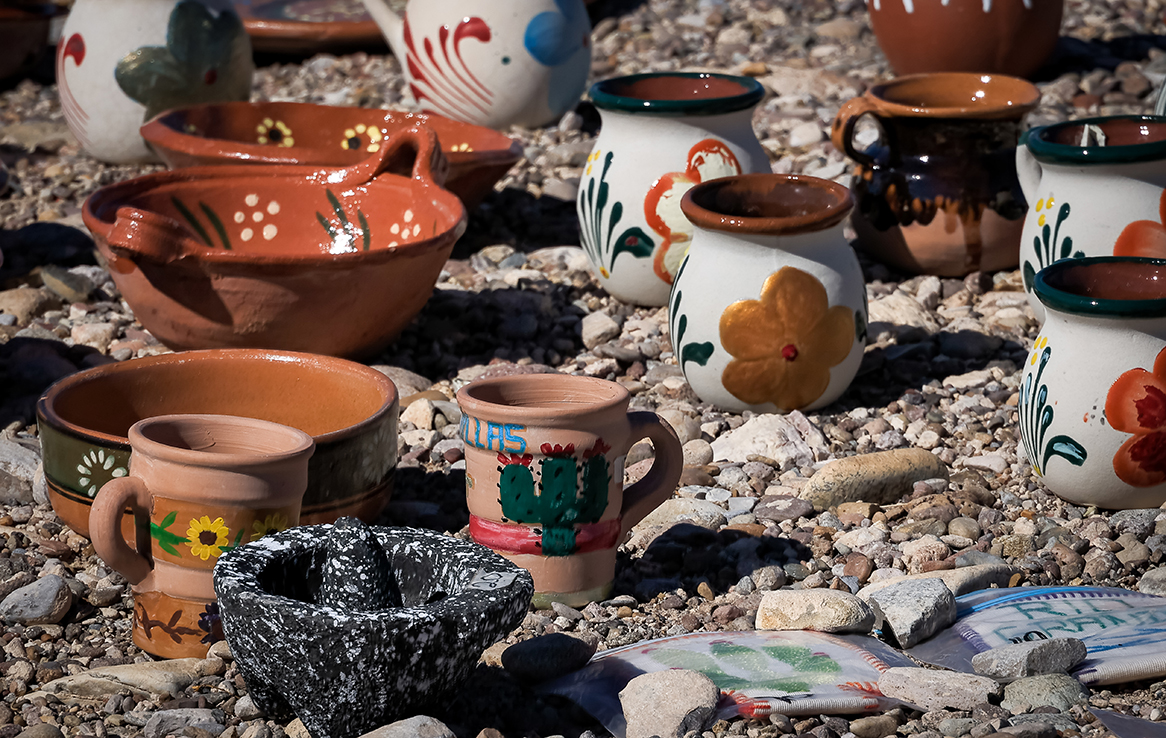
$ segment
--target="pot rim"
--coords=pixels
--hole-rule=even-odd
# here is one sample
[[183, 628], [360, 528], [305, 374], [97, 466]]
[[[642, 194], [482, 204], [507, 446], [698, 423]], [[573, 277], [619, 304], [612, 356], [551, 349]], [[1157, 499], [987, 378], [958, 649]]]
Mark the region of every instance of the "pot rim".
[[[930, 72], [900, 76], [871, 87], [863, 96], [872, 100], [877, 107], [873, 112], [877, 115], [882, 114], [892, 117], [917, 117], [951, 119], [1000, 120], [1019, 119], [1039, 105], [1041, 93], [1035, 85], [1024, 79], [1004, 74], [971, 72]], [[1017, 100], [1005, 105], [980, 105], [937, 107], [928, 107], [895, 102], [882, 96], [887, 90], [926, 78], [941, 79], [945, 86], [962, 82], [976, 82], [986, 85], [997, 79], [1018, 88]]]
[[[281, 463], [303, 457], [305, 462], [315, 450], [314, 439], [305, 432], [290, 426], [254, 418], [214, 414], [169, 414], [145, 418], [136, 422], [130, 429], [128, 435], [131, 447], [161, 461], [201, 468], [246, 469]], [[209, 453], [204, 450], [169, 444], [150, 436], [148, 432], [152, 427], [162, 425], [197, 427], [202, 426], [219, 427], [242, 426], [251, 430], [280, 438], [284, 447], [274, 451], [234, 451], [226, 453]]]
[[[794, 235], [822, 231], [840, 224], [852, 210], [853, 198], [848, 188], [835, 182], [808, 175], [757, 173], [718, 178], [697, 185], [686, 192], [681, 201], [681, 208], [685, 216], [697, 227], [734, 234], [783, 235]], [[724, 189], [743, 191], [753, 196], [754, 200], [781, 199], [780, 189], [798, 184], [807, 186], [823, 195], [821, 209], [804, 215], [782, 217], [778, 216], [766, 217], [742, 216], [717, 212], [698, 203], [702, 199]], [[762, 185], [768, 182], [773, 184], [768, 193], [751, 193], [748, 185], [755, 183]]]
[[[463, 412], [463, 418], [470, 415], [487, 420], [504, 416], [519, 422], [557, 427], [564, 424], [564, 414], [572, 414], [565, 424], [573, 425], [578, 414], [602, 414], [614, 411], [623, 412], [630, 398], [628, 391], [618, 383], [598, 378], [557, 373], [514, 375], [471, 381], [457, 391], [456, 399]], [[492, 390], [512, 388], [526, 389], [552, 383], [573, 385], [579, 389], [564, 387], [557, 393], [559, 401], [548, 404], [512, 405], [484, 399], [483, 395]]]
[[[749, 77], [710, 72], [650, 72], [609, 78], [597, 82], [590, 87], [589, 96], [594, 105], [602, 110], [654, 115], [689, 116], [724, 114], [749, 109], [758, 104], [764, 96], [764, 87], [755, 79]], [[692, 99], [652, 100], [617, 94], [612, 90], [616, 85], [630, 83], [642, 80], [672, 78], [697, 80], [714, 78], [735, 83], [744, 88], [742, 92], [732, 95]]]
[[1166, 140], [1136, 144], [1112, 146], [1076, 146], [1052, 142], [1047, 138], [1052, 134], [1067, 128], [1088, 125], [1103, 125], [1108, 122], [1123, 120], [1152, 122], [1166, 125], [1166, 116], [1142, 114], [1103, 116], [1061, 122], [1029, 129], [1022, 134], [1018, 146], [1027, 146], [1035, 158], [1042, 163], [1067, 164], [1085, 166], [1150, 161], [1166, 158]]
[[92, 381], [99, 381], [107, 375], [135, 371], [140, 368], [161, 365], [197, 364], [209, 360], [216, 361], [225, 360], [294, 363], [304, 365], [314, 365], [323, 370], [337, 371], [353, 377], [359, 377], [383, 390], [385, 398], [382, 404], [367, 417], [355, 424], [311, 437], [318, 446], [341, 441], [364, 433], [378, 423], [399, 402], [399, 394], [395, 384], [387, 375], [360, 363], [337, 357], [300, 352], [269, 349], [201, 349], [151, 356], [98, 366], [77, 372], [59, 380], [49, 387], [36, 403], [37, 418], [62, 433], [89, 442], [99, 441], [107, 447], [119, 447], [128, 451], [130, 447], [128, 436], [119, 436], [83, 427], [64, 418], [57, 412], [55, 404], [61, 395], [74, 388]]
[[1112, 263], [1131, 263], [1157, 266], [1166, 268], [1166, 259], [1142, 257], [1102, 256], [1064, 259], [1052, 264], [1038, 272], [1034, 280], [1033, 291], [1038, 300], [1048, 309], [1073, 315], [1092, 317], [1145, 318], [1166, 317], [1166, 296], [1155, 299], [1136, 299], [1128, 300], [1088, 297], [1058, 288], [1049, 283], [1049, 278], [1071, 268], [1083, 268]]

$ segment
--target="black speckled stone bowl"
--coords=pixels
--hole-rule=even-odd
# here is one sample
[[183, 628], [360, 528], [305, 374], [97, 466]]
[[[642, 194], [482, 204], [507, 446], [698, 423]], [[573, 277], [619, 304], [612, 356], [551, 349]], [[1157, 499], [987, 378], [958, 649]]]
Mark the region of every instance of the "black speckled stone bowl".
[[352, 738], [411, 713], [451, 692], [469, 673], [483, 651], [521, 623], [533, 594], [532, 576], [483, 546], [419, 529], [365, 526], [354, 518], [343, 518], [335, 524], [293, 528], [223, 554], [213, 572], [225, 636], [255, 703], [273, 717], [295, 712], [315, 738]]

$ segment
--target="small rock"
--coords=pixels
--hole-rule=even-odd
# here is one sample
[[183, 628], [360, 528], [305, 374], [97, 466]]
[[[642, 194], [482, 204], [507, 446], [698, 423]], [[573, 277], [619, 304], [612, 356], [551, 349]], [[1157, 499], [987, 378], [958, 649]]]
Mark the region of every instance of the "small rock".
[[428, 716], [419, 715], [408, 719], [398, 721], [364, 734], [359, 738], [456, 738], [455, 734], [443, 723], [436, 719]]
[[815, 34], [821, 37], [842, 41], [851, 41], [856, 39], [860, 36], [862, 29], [862, 24], [845, 16], [840, 16], [820, 24], [815, 29]]
[[987, 454], [982, 456], [968, 458], [964, 460], [963, 464], [965, 468], [970, 468], [989, 471], [996, 475], [1003, 474], [1008, 468], [1008, 464], [1002, 456], [998, 454]]
[[83, 275], [75, 273], [56, 265], [49, 264], [42, 267], [40, 274], [44, 286], [63, 299], [66, 304], [86, 302], [94, 288], [93, 283]]
[[547, 681], [582, 668], [595, 652], [598, 642], [594, 636], [589, 638], [579, 634], [559, 632], [536, 637], [510, 646], [503, 651], [501, 661], [505, 669], [521, 679], [531, 683]]
[[1004, 646], [976, 654], [972, 659], [972, 665], [977, 673], [999, 679], [1013, 679], [1038, 675], [1067, 672], [1084, 660], [1087, 654], [1087, 648], [1083, 642], [1074, 638], [1055, 638], [1046, 640], [1028, 641]]
[[626, 722], [626, 738], [683, 738], [691, 731], [701, 731], [710, 720], [721, 692], [709, 678], [698, 672], [682, 669], [671, 669], [639, 675], [633, 678], [619, 694]]
[[73, 602], [73, 595], [65, 580], [54, 573], [11, 592], [0, 604], [0, 617], [7, 623], [18, 623], [26, 625], [39, 624], [55, 624], [65, 616]]
[[433, 429], [433, 424], [435, 413], [435, 407], [433, 402], [428, 399], [420, 398], [410, 403], [402, 412], [400, 417], [402, 421], [407, 421], [412, 423], [417, 429], [428, 430]]
[[874, 593], [894, 583], [917, 581], [923, 579], [940, 579], [956, 597], [970, 592], [986, 589], [992, 586], [1005, 587], [1009, 586], [1011, 578], [1018, 570], [1008, 565], [988, 563], [965, 566], [961, 565], [954, 569], [926, 572], [899, 577], [891, 582], [875, 582], [866, 586], [857, 594], [864, 599], [868, 599]]
[[716, 530], [725, 525], [727, 521], [724, 508], [715, 503], [702, 500], [679, 498], [673, 498], [664, 502], [636, 525], [634, 530], [642, 530], [657, 526], [665, 526], [686, 518], [699, 526], [711, 530]]
[[39, 722], [26, 728], [18, 733], [16, 738], [63, 738], [63, 734], [56, 726], [43, 722]]
[[397, 388], [398, 396], [404, 398], [428, 390], [433, 386], [433, 382], [426, 378], [411, 371], [398, 367], [386, 365], [373, 365], [372, 368], [389, 377]]
[[222, 711], [202, 708], [180, 708], [155, 712], [146, 723], [143, 729], [144, 738], [164, 738], [169, 735], [180, 735], [189, 727], [205, 731], [216, 737], [225, 730], [225, 717]]
[[1162, 566], [1157, 568], [1148, 570], [1140, 579], [1138, 585], [1138, 590], [1144, 593], [1160, 596], [1166, 596], [1166, 566]]
[[1071, 707], [1089, 696], [1089, 690], [1075, 678], [1066, 674], [1047, 674], [1023, 678], [1013, 682], [1005, 688], [1004, 697], [1000, 704], [1006, 709], [1013, 710], [1018, 706], [1026, 704], [1032, 707], [1051, 706], [1060, 711], [1068, 711]]
[[813, 505], [807, 501], [791, 496], [767, 495], [759, 500], [755, 506], [754, 513], [758, 519], [765, 520], [783, 521], [794, 520], [812, 515], [814, 511]]
[[834, 633], [869, 633], [875, 622], [875, 614], [868, 604], [848, 592], [829, 589], [803, 589], [799, 590], [783, 590], [767, 592], [762, 598], [756, 616], [756, 629], [761, 630], [810, 630]]
[[878, 504], [889, 504], [910, 493], [915, 482], [935, 478], [948, 479], [948, 467], [935, 455], [923, 449], [907, 448], [858, 455], [832, 461], [820, 469], [803, 488], [799, 496], [813, 504], [816, 510], [822, 511], [845, 502], [863, 501]]
[[884, 588], [869, 594], [866, 598], [878, 611], [900, 648], [906, 649], [924, 640], [955, 621], [957, 608], [954, 595], [940, 579], [922, 579], [913, 581], [897, 581]]
[[872, 715], [859, 718], [850, 722], [849, 729], [857, 738], [884, 738], [896, 736], [898, 721], [890, 715]]
[[794, 127], [790, 133], [789, 138], [789, 145], [793, 148], [799, 148], [812, 145], [823, 140], [824, 135], [822, 130], [818, 123], [813, 121], [807, 121]]
[[15, 315], [18, 325], [27, 325], [32, 318], [36, 317], [49, 310], [60, 306], [61, 302], [57, 296], [48, 290], [24, 287], [0, 291], [0, 313]]
[[978, 705], [988, 702], [1001, 693], [1001, 686], [995, 680], [981, 676], [948, 671], [940, 671], [916, 667], [893, 667], [882, 673], [878, 682], [879, 689], [884, 696], [909, 702], [926, 711], [943, 709], [972, 710]]
[[240, 697], [236, 703], [234, 711], [237, 717], [245, 721], [263, 717], [265, 713], [256, 705], [249, 694]]
[[683, 448], [684, 466], [703, 466], [709, 464], [713, 461], [713, 451], [710, 443], [700, 438], [695, 438], [684, 444]]
[[618, 337], [620, 333], [620, 326], [616, 321], [606, 314], [601, 312], [593, 312], [584, 317], [582, 321], [582, 340], [585, 347], [592, 350], [599, 345]]

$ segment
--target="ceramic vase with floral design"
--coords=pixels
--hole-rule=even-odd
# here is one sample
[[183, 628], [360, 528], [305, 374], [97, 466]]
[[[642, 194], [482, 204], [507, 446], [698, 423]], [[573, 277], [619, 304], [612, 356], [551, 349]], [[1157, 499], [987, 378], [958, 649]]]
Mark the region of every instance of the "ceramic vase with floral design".
[[134, 163], [156, 160], [137, 130], [149, 119], [168, 109], [198, 103], [249, 99], [253, 70], [250, 41], [229, 0], [77, 0], [66, 21], [57, 51], [57, 78], [62, 106], [69, 129], [91, 156], [113, 163]]
[[1046, 320], [1025, 365], [1017, 409], [1022, 442], [1034, 472], [1053, 493], [1075, 504], [1114, 509], [1155, 508], [1166, 502], [1166, 260], [1111, 256], [1061, 260], [1036, 274], [1033, 291], [1045, 308]]
[[1061, 259], [1108, 255], [1166, 258], [1166, 118], [1151, 116], [1117, 116], [1071, 121], [1029, 130], [1023, 136], [1017, 151], [1017, 169], [1029, 208], [1022, 233], [1020, 254], [1025, 288], [1038, 319], [1043, 319], [1044, 308], [1033, 292], [1034, 278], [1042, 269]]
[[[133, 638], [135, 645], [162, 658], [204, 657], [208, 644], [222, 639], [211, 571], [222, 553], [298, 524], [314, 442], [308, 433], [264, 420], [218, 415], [168, 415], [141, 420], [129, 429], [129, 438], [133, 451], [128, 475], [108, 481], [97, 494], [91, 513], [92, 540], [97, 554], [131, 583], [135, 598]], [[132, 509], [138, 533], [136, 551], [122, 537], [121, 520], [125, 509]]]
[[718, 177], [770, 171], [769, 158], [752, 131], [752, 112], [763, 96], [763, 88], [753, 79], [718, 74], [669, 72], [640, 74], [601, 81], [593, 86], [589, 95], [601, 113], [602, 128], [586, 164], [577, 199], [582, 244], [599, 282], [607, 292], [624, 302], [652, 306], [666, 306], [671, 285], [692, 239], [692, 227], [680, 210], [680, 198], [695, 185]]
[[402, 65], [409, 91], [422, 110], [465, 122], [501, 130], [513, 125], [536, 127], [556, 121], [580, 101], [591, 64], [591, 23], [583, 0], [511, 0], [487, 2], [480, 0], [412, 0], [402, 16], [393, 12], [386, 0], [362, 0]]
[[673, 349], [690, 386], [702, 400], [731, 411], [771, 412], [821, 408], [838, 398], [856, 375], [866, 342], [867, 310], [863, 276], [855, 254], [843, 234], [843, 222], [852, 208], [849, 190], [836, 183], [808, 176], [768, 174], [731, 177], [699, 185], [686, 194], [680, 207], [695, 227], [691, 249], [676, 278], [669, 305], [669, 322]]

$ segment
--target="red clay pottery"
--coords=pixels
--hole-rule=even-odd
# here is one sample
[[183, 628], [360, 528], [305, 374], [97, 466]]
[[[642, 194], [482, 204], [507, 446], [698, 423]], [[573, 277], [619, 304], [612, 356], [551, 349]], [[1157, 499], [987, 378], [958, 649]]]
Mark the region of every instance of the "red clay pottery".
[[[545, 373], [475, 381], [459, 390], [457, 398], [463, 413], [460, 430], [466, 449], [466, 478], [471, 537], [533, 574], [536, 607], [546, 607], [554, 600], [576, 607], [608, 597], [615, 571], [616, 549], [629, 529], [673, 494], [683, 466], [681, 445], [671, 427], [652, 412], [628, 412], [629, 393], [620, 385], [602, 379]], [[646, 437], [655, 446], [655, 460], [646, 477], [623, 490], [624, 459], [631, 445]]]
[[379, 29], [358, 0], [237, 0], [234, 4], [256, 52], [307, 55], [326, 51], [337, 52], [358, 50], [372, 51], [384, 48], [384, 42]]
[[871, 0], [867, 5], [873, 30], [882, 49], [895, 72], [901, 75], [931, 72], [981, 72], [1026, 76], [1037, 70], [1052, 52], [1056, 44], [1062, 19], [1064, 0]]
[[[313, 436], [317, 449], [308, 466], [308, 483], [301, 516], [303, 523], [329, 523], [346, 514], [374, 522], [390, 498], [397, 455], [398, 396], [394, 383], [378, 371], [351, 361], [310, 354], [243, 349], [182, 352], [113, 363], [73, 374], [51, 386], [37, 404], [38, 427], [50, 504], [61, 520], [80, 535], [89, 537], [91, 500], [104, 483], [129, 473], [131, 453], [128, 432], [133, 423], [155, 416], [175, 414], [227, 414], [261, 419], [297, 428]], [[132, 541], [133, 521], [127, 514], [122, 528]]]
[[[135, 598], [133, 640], [139, 648], [163, 658], [203, 657], [209, 644], [222, 639], [211, 571], [222, 553], [298, 524], [309, 459], [315, 447], [311, 437], [300, 430], [262, 420], [219, 415], [166, 415], [139, 421], [130, 428], [129, 437], [133, 452], [129, 475], [106, 482], [95, 498], [92, 515], [94, 548], [100, 557], [131, 583]], [[139, 534], [135, 551], [122, 537], [121, 519], [126, 507], [132, 509]]]
[[[457, 197], [438, 186], [445, 163], [432, 130], [413, 127], [400, 132], [373, 157], [343, 170], [300, 166], [230, 166], [200, 167], [152, 174], [103, 188], [86, 200], [83, 216], [116, 283], [142, 325], [170, 348], [260, 347], [345, 356], [373, 354], [392, 341], [424, 305], [455, 242], [465, 229], [465, 209]], [[416, 152], [412, 178], [387, 173], [397, 156]]]
[[49, 47], [50, 28], [54, 17], [63, 11], [58, 6], [50, 4], [20, 3], [0, 8], [0, 81], [26, 73], [37, 64]]
[[[1026, 205], [1017, 176], [1015, 158], [1021, 118], [1036, 106], [1041, 95], [1033, 84], [1014, 77], [961, 73], [904, 76], [876, 86], [845, 104], [832, 125], [833, 144], [858, 162], [850, 185], [857, 204], [853, 219], [859, 246], [884, 262], [904, 271], [955, 277], [977, 270], [992, 271], [1016, 267]], [[854, 125], [868, 113], [881, 125], [880, 142], [862, 151], [854, 147]]]
[[434, 130], [451, 167], [444, 186], [471, 208], [489, 193], [495, 183], [523, 156], [520, 143], [493, 130], [456, 121], [436, 115], [286, 102], [247, 103], [240, 102], [194, 106], [169, 111], [142, 126], [141, 134], [170, 168], [220, 164], [296, 164], [322, 166], [350, 166], [376, 153], [399, 131], [419, 123]]

